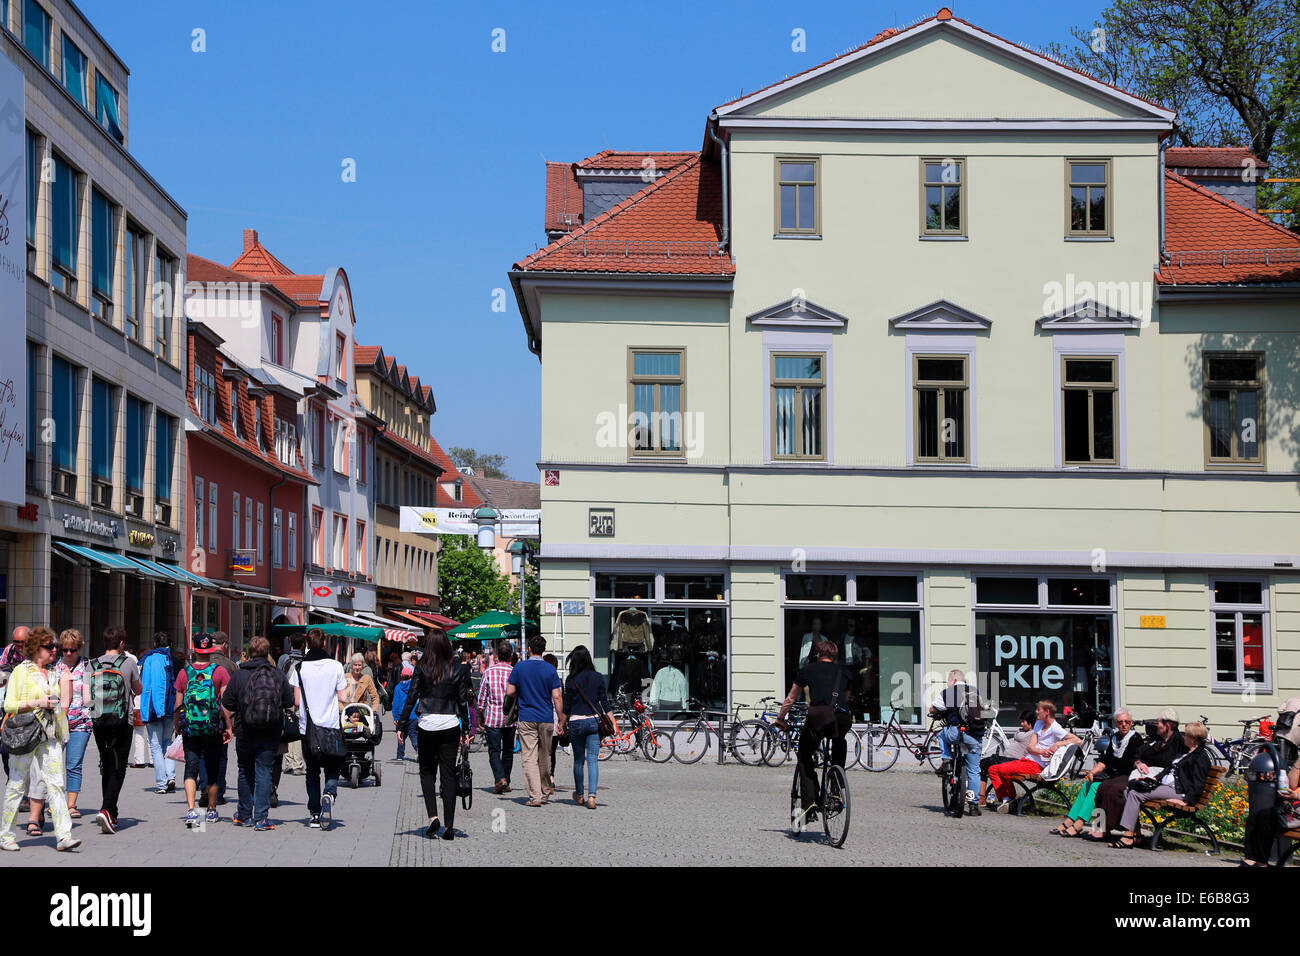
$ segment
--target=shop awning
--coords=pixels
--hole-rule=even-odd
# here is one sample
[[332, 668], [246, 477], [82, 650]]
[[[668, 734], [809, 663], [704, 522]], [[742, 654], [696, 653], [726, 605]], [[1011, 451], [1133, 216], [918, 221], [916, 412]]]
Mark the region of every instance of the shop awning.
[[[477, 640], [518, 639], [521, 633], [521, 617], [499, 611], [489, 611], [449, 631], [447, 636], [453, 640]], [[537, 623], [525, 620], [522, 623], [528, 634], [540, 633]]]
[[271, 637], [291, 636], [295, 634], [305, 633], [312, 628], [319, 628], [327, 637], [350, 638], [378, 643], [383, 637], [383, 629], [378, 627], [367, 627], [338, 623], [328, 624], [281, 624], [271, 626]]
[[84, 546], [55, 541], [55, 547], [73, 557], [88, 561], [106, 569], [136, 575], [144, 575], [159, 580], [171, 580], [169, 576], [160, 571], [148, 568], [123, 555]]
[[[341, 620], [347, 621], [366, 627], [376, 626], [372, 622], [364, 618], [349, 614], [332, 609], [313, 607], [312, 611]], [[398, 628], [383, 627], [384, 638], [391, 641], [402, 643], [409, 639], [418, 639], [419, 635], [412, 631]]]
[[191, 573], [177, 566], [130, 555], [129, 560], [142, 567], [146, 573], [152, 572], [174, 582], [191, 587], [196, 587], [214, 591], [218, 590], [218, 585]]
[[458, 622], [444, 616], [427, 612], [421, 612], [394, 610], [390, 613], [414, 624], [422, 630], [432, 626], [448, 630], [458, 626]]

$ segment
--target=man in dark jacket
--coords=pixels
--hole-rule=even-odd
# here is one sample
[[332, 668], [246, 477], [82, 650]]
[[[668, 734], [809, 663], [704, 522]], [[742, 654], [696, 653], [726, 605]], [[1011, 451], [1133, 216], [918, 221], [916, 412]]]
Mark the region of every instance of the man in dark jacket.
[[268, 819], [273, 769], [282, 736], [284, 708], [293, 708], [293, 692], [286, 678], [270, 659], [270, 646], [266, 638], [256, 637], [249, 643], [249, 660], [239, 666], [221, 701], [234, 718], [238, 775], [238, 806], [232, 821], [236, 826], [252, 825], [259, 831], [275, 829]]

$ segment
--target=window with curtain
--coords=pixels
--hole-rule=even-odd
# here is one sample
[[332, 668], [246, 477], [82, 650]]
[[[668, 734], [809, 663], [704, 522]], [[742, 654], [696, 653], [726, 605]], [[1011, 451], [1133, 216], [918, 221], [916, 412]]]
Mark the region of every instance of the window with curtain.
[[1220, 353], [1204, 355], [1206, 454], [1208, 464], [1263, 464], [1264, 420], [1262, 413], [1264, 358], [1263, 353]]
[[967, 357], [963, 355], [918, 355], [913, 357], [915, 453], [916, 461], [944, 461], [961, 462], [967, 460], [968, 390]]
[[50, 70], [50, 54], [51, 20], [50, 15], [34, 0], [24, 0], [23, 37], [24, 47], [45, 69]]
[[682, 430], [684, 379], [684, 349], [668, 350], [633, 350], [631, 354], [630, 385], [630, 405], [633, 413], [631, 454], [682, 454]]
[[111, 482], [113, 477], [113, 458], [115, 442], [113, 403], [113, 387], [107, 382], [95, 376], [92, 381], [92, 455], [93, 477], [100, 481]]
[[772, 392], [772, 452], [774, 458], [792, 459], [796, 458], [821, 459], [825, 457], [825, 423], [824, 419], [825, 353], [772, 353], [770, 372]]
[[118, 93], [101, 74], [96, 73], [96, 117], [101, 126], [120, 143], [124, 142], [124, 134], [121, 128], [118, 115]]
[[52, 205], [52, 230], [53, 260], [56, 270], [64, 273], [61, 290], [68, 294], [72, 293], [77, 267], [78, 207], [76, 195], [76, 173], [57, 153], [53, 158], [54, 181], [51, 185]]
[[356, 539], [355, 543], [356, 553], [356, 561], [354, 569], [358, 574], [364, 574], [366, 570], [366, 524], [362, 521], [357, 521], [355, 533]]
[[111, 304], [113, 293], [113, 276], [115, 257], [115, 237], [113, 205], [98, 189], [92, 189], [92, 290], [95, 294], [96, 303], [92, 303], [92, 308], [100, 315], [104, 314], [105, 306]]
[[347, 519], [343, 516], [335, 515], [333, 521], [333, 569], [337, 571], [347, 571]]
[[155, 496], [158, 501], [169, 502], [173, 468], [174, 445], [177, 433], [175, 418], [158, 411], [155, 417]]
[[1214, 670], [1211, 686], [1213, 690], [1238, 692], [1249, 691], [1271, 692], [1271, 675], [1269, 658], [1267, 589], [1262, 581], [1213, 579], [1211, 585], [1211, 609], [1214, 631]]
[[63, 57], [63, 84], [81, 106], [86, 107], [86, 57], [76, 46], [66, 33], [62, 37]]
[[148, 416], [148, 407], [146, 403], [128, 394], [126, 404], [126, 483], [129, 490], [142, 494], [144, 490], [144, 483], [147, 442]]

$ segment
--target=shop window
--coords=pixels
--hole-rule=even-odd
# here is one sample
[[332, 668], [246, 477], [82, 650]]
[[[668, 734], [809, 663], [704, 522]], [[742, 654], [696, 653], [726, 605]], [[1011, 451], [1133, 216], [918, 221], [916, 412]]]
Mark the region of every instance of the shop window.
[[917, 577], [913, 575], [902, 576], [898, 575], [858, 575], [856, 579], [856, 602], [861, 603], [916, 603], [918, 599]]
[[1048, 578], [1048, 604], [1052, 606], [1094, 606], [1109, 607], [1111, 602], [1110, 597], [1110, 579], [1100, 578]]
[[633, 574], [595, 574], [595, 598], [603, 598], [645, 600], [653, 600], [655, 595], [655, 578], [654, 574], [637, 573]]
[[721, 574], [703, 575], [680, 575], [664, 574], [664, 600], [724, 600], [725, 596], [724, 578]]
[[1212, 690], [1238, 693], [1249, 691], [1269, 693], [1272, 689], [1269, 662], [1267, 593], [1262, 581], [1213, 580], [1211, 595], [1211, 610], [1213, 630], [1213, 659]]
[[789, 574], [785, 576], [786, 599], [793, 601], [823, 601], [838, 602], [847, 600], [847, 575], [841, 574], [818, 575], [814, 574]]
[[606, 676], [610, 692], [641, 693], [657, 717], [670, 720], [688, 710], [691, 698], [701, 700], [706, 708], [727, 710], [726, 607], [676, 607], [643, 603], [636, 605], [596, 605], [593, 609], [592, 653], [597, 669]]
[[1062, 412], [1063, 464], [1117, 464], [1116, 418], [1118, 383], [1116, 370], [1117, 358], [1111, 356], [1092, 358], [1063, 357], [1062, 362]]
[[982, 605], [1018, 605], [1039, 606], [1038, 579], [1033, 577], [1019, 578], [988, 576], [976, 577], [976, 603]]

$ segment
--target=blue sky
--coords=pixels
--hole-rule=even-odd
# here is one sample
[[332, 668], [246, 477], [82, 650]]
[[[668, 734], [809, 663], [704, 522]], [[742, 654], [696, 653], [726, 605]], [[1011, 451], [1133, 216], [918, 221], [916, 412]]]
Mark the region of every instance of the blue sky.
[[[80, 0], [81, 9], [130, 68], [129, 117], [132, 152], [188, 212], [188, 251], [228, 264], [240, 253], [242, 230], [252, 226], [275, 255], [299, 272], [319, 273], [341, 264], [352, 281], [359, 343], [379, 345], [433, 386], [439, 410], [432, 423], [438, 442], [507, 455], [510, 476], [537, 481], [540, 364], [528, 350], [506, 271], [542, 242], [544, 159], [573, 161], [605, 148], [698, 149], [710, 108], [859, 45], [886, 26], [903, 26], [936, 12], [941, 2], [821, 3], [790, 13], [788, 3], [499, 3], [187, 2]], [[1090, 24], [1104, 4], [965, 0], [950, 5], [957, 16], [1030, 47], [1068, 39], [1069, 26]], [[493, 290], [506, 288], [508, 312], [492, 312]], [[805, 30], [807, 52], [792, 52], [792, 30]], [[492, 52], [492, 30], [505, 30], [505, 53]], [[346, 159], [356, 163], [356, 182], [344, 183], [341, 174]], [[205, 30], [206, 53], [193, 52], [195, 29]]]

